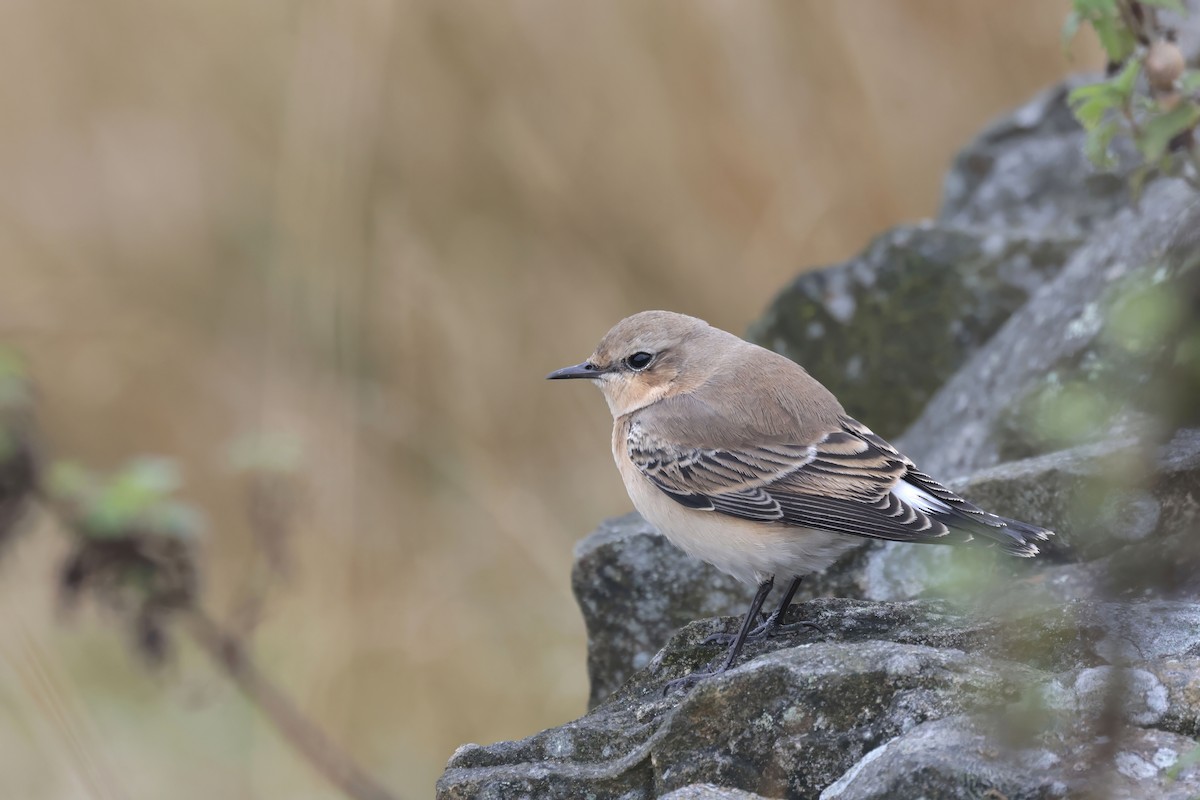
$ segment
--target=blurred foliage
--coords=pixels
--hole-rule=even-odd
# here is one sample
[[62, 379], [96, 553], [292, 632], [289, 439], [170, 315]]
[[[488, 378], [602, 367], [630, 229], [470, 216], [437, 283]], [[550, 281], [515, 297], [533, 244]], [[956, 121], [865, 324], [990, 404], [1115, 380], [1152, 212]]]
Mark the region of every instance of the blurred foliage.
[[52, 465], [48, 481], [49, 494], [76, 540], [60, 571], [60, 595], [66, 607], [74, 607], [85, 592], [119, 616], [132, 634], [131, 640], [138, 652], [153, 662], [161, 661], [168, 649], [168, 624], [174, 614], [196, 608], [199, 578], [194, 541], [202, 525], [197, 511], [173, 499], [182, 482], [177, 464], [165, 458], [139, 458], [107, 477], [66, 461]]
[[0, 347], [0, 547], [12, 539], [25, 515], [29, 499], [37, 487], [37, 476], [35, 436], [32, 409], [33, 396], [23, 361], [13, 352]]
[[71, 462], [56, 462], [50, 470], [49, 487], [52, 497], [69, 508], [76, 530], [87, 538], [117, 538], [132, 530], [146, 531], [157, 535], [187, 539], [198, 533], [201, 527], [200, 516], [195, 510], [171, 498], [182, 485], [178, 464], [168, 458], [146, 457], [134, 460], [107, 479]]
[[1118, 136], [1132, 141], [1139, 159], [1129, 178], [1136, 199], [1145, 181], [1154, 173], [1178, 176], [1200, 189], [1200, 152], [1194, 132], [1200, 120], [1200, 70], [1188, 69], [1172, 29], [1159, 23], [1160, 8], [1182, 14], [1187, 11], [1179, 0], [1075, 0], [1064, 27], [1064, 44], [1069, 43], [1082, 23], [1093, 28], [1109, 60], [1107, 79], [1072, 90], [1067, 101], [1087, 133], [1085, 152], [1096, 166], [1108, 169], [1117, 167], [1119, 160], [1112, 150]]
[[294, 436], [261, 434], [241, 437], [229, 447], [228, 456], [230, 466], [237, 472], [249, 473], [295, 474], [303, 462], [304, 450], [300, 439]]
[[[240, 437], [228, 449], [229, 464], [245, 483], [245, 510], [252, 534], [272, 574], [277, 576], [286, 574], [290, 564], [290, 542], [295, 527], [294, 523], [300, 500], [300, 474], [304, 461], [304, 450], [301, 440], [294, 435], [272, 434], [259, 434]], [[243, 616], [246, 633], [255, 625], [267, 588], [266, 583], [261, 580], [256, 582], [243, 604]]]
[[23, 409], [28, 407], [32, 401], [31, 392], [25, 367], [23, 360], [13, 351], [0, 347], [0, 413], [13, 409]]
[[1073, 326], [1098, 330], [1093, 345], [1047, 374], [1039, 386], [1018, 405], [1006, 421], [1006, 457], [1020, 457], [1104, 439], [1126, 432], [1144, 431], [1159, 439], [1181, 426], [1200, 423], [1200, 263], [1195, 258], [1148, 264], [1110, 287], [1102, 303], [1087, 308]]

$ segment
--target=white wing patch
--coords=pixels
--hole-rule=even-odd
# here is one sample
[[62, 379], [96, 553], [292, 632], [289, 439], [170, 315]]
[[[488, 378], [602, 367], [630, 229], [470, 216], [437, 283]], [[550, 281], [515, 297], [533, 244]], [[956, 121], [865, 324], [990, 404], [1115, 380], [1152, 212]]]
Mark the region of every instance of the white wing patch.
[[949, 512], [950, 508], [947, 504], [920, 488], [902, 479], [891, 489], [891, 493], [906, 504], [926, 513]]

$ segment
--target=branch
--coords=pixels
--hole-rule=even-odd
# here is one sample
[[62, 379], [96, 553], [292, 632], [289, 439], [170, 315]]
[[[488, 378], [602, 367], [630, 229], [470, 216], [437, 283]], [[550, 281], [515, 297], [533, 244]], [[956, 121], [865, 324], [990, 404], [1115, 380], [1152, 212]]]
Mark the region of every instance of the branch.
[[189, 612], [184, 627], [192, 639], [263, 714], [296, 751], [300, 753], [324, 778], [346, 795], [357, 800], [399, 800], [396, 796], [380, 785], [348, 755], [335, 746], [318, 726], [301, 712], [285, 694], [257, 667], [239, 639], [223, 631], [217, 623], [200, 609]]

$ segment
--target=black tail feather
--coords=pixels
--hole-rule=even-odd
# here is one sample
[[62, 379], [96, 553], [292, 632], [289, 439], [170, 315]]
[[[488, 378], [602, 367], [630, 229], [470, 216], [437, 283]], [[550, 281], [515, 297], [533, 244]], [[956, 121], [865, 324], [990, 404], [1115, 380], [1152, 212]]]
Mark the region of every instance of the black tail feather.
[[971, 511], [954, 509], [947, 513], [933, 516], [948, 527], [969, 534], [975, 538], [997, 546], [1009, 554], [1020, 557], [1034, 557], [1040, 552], [1040, 543], [1046, 542], [1055, 532], [1017, 520], [1006, 518], [976, 509]]

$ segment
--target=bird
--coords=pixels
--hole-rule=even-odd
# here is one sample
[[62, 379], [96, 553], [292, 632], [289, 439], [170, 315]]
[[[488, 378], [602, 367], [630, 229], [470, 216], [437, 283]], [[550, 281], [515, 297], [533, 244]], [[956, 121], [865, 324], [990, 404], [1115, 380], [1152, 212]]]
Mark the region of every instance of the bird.
[[[613, 417], [612, 452], [625, 487], [637, 511], [677, 547], [756, 589], [753, 601], [723, 657], [668, 685], [665, 690], [692, 685], [729, 670], [748, 641], [789, 632], [812, 623], [780, 624], [804, 577], [824, 570], [864, 538], [899, 542], [991, 545], [1017, 557], [1035, 557], [1053, 531], [982, 510], [917, 468], [913, 461], [847, 413], [835, 396], [796, 362], [689, 315], [653, 309], [628, 316], [611, 328], [584, 362], [549, 373], [548, 380], [583, 379], [597, 384]], [[751, 630], [776, 579], [790, 581], [781, 603], [762, 624]]]

